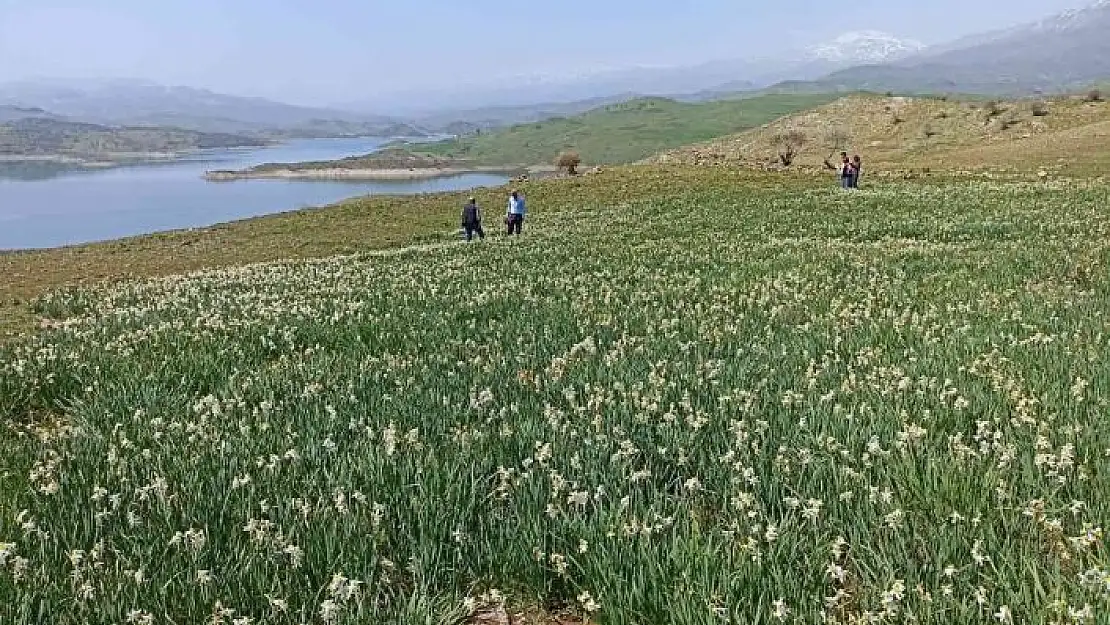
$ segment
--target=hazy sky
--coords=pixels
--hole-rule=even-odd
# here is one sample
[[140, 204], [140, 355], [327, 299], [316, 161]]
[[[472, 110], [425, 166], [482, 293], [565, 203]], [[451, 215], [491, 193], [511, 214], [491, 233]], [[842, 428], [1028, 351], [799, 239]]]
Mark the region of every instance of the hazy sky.
[[875, 29], [929, 43], [1028, 21], [1069, 8], [1086, 5], [1091, 0], [852, 0], [845, 2], [806, 0], [751, 2], [740, 0], [602, 0], [595, 2], [538, 2], [526, 0], [65, 0], [0, 0], [0, 82], [29, 77], [128, 77], [308, 103], [344, 102], [394, 90], [474, 82], [512, 75], [561, 73], [642, 64], [675, 64], [773, 53], [776, 49], [806, 47], [850, 30]]

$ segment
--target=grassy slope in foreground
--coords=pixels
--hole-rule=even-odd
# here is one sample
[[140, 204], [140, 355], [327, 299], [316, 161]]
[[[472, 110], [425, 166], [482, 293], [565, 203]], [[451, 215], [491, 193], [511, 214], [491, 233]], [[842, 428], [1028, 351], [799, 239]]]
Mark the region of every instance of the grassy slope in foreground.
[[[736, 184], [740, 177], [706, 178], [651, 197], [621, 200], [620, 178], [603, 178], [608, 201], [539, 209], [524, 239], [402, 253], [243, 267], [47, 297], [42, 309], [65, 323], [0, 361], [0, 415], [59, 414], [77, 427], [5, 440], [0, 530], [8, 561], [0, 575], [0, 622], [117, 623], [150, 615], [156, 623], [200, 622], [218, 605], [267, 622], [422, 623], [463, 621], [466, 599], [494, 586], [515, 602], [593, 614], [599, 624], [777, 623], [775, 612], [811, 622], [859, 622], [865, 613], [929, 624], [1000, 621], [1047, 623], [1070, 609], [1103, 623], [1110, 607], [1103, 581], [1110, 567], [1100, 531], [1110, 516], [1110, 476], [1102, 465], [1110, 434], [1101, 424], [1108, 402], [1108, 187], [1079, 184], [964, 184], [888, 186], [859, 193]], [[33, 488], [21, 487], [36, 458]]]
[[[113, 241], [53, 249], [0, 253], [0, 318], [0, 342], [7, 335], [25, 332], [34, 322], [28, 303], [49, 290], [70, 285], [185, 272], [203, 268], [222, 267], [247, 263], [353, 253], [427, 242], [451, 240], [458, 225], [459, 211], [467, 195], [473, 194], [488, 211], [500, 211], [508, 189], [479, 189], [472, 192], [446, 193], [406, 197], [385, 196], [357, 198], [327, 208], [292, 211], [203, 228], [152, 234]], [[535, 210], [570, 210], [577, 206], [594, 206], [623, 199], [667, 198], [678, 189], [687, 189], [700, 184], [763, 184], [776, 186], [806, 184], [805, 180], [766, 176], [755, 182], [747, 172], [707, 171], [694, 168], [654, 168], [634, 167], [617, 169], [566, 181], [535, 181], [521, 185]]]

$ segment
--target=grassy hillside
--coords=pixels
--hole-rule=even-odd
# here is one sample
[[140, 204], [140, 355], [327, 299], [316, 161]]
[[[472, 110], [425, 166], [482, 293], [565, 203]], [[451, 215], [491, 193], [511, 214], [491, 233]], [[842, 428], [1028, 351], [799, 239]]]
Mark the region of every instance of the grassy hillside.
[[1105, 139], [1110, 119], [1110, 102], [1087, 102], [1084, 96], [1008, 101], [974, 101], [929, 97], [891, 97], [860, 95], [845, 97], [814, 109], [783, 117], [764, 127], [668, 151], [648, 159], [653, 162], [776, 168], [783, 134], [798, 133], [803, 137], [793, 168], [820, 171], [823, 161], [838, 149], [830, 137], [837, 134], [847, 138], [839, 148], [865, 156], [872, 172], [878, 169], [982, 170], [1007, 168], [1036, 169], [1085, 175], [1105, 173], [1101, 168], [1110, 158], [1110, 144]]
[[565, 102], [559, 102], [510, 106], [492, 106], [468, 110], [452, 110], [418, 116], [414, 123], [435, 133], [450, 134], [464, 134], [478, 130], [493, 129], [516, 124], [536, 123], [550, 118], [575, 116], [604, 106], [634, 99], [639, 96], [629, 94]]
[[572, 148], [578, 150], [587, 164], [610, 164], [636, 161], [658, 151], [720, 136], [761, 125], [781, 116], [828, 102], [833, 96], [822, 94], [776, 95], [741, 100], [701, 103], [683, 103], [661, 98], [639, 99], [603, 107], [578, 116], [520, 125], [449, 141], [420, 145], [414, 149], [479, 165], [533, 165], [550, 163], [561, 149]]
[[432, 169], [450, 167], [450, 160], [429, 154], [411, 152], [400, 148], [389, 148], [378, 152], [361, 156], [355, 156], [329, 161], [309, 161], [297, 163], [266, 163], [246, 169], [243, 173], [256, 173], [279, 170], [286, 171], [303, 171], [321, 169], [365, 169], [369, 170], [398, 169]]
[[44, 118], [25, 118], [0, 125], [0, 156], [65, 156], [77, 158], [111, 158], [122, 155], [137, 155], [153, 153], [173, 153], [185, 150], [266, 145], [266, 140], [239, 135], [220, 133], [208, 133], [170, 128], [144, 127], [114, 127]]
[[709, 623], [1102, 623], [1110, 609], [1103, 530], [1109, 517], [1107, 301], [1110, 296], [1110, 188], [1086, 183], [898, 183], [850, 194], [777, 174], [645, 167], [528, 186], [533, 212], [523, 239], [451, 244], [459, 196], [378, 199], [249, 223], [256, 241], [231, 227], [84, 248], [119, 271], [147, 245], [167, 264], [240, 255], [235, 236], [261, 258], [369, 246], [397, 222], [444, 228], [418, 249], [243, 266], [48, 294], [35, 304], [52, 326], [0, 355], [0, 622], [55, 624], [232, 622], [275, 623], [505, 623], [505, 613], [559, 614], [562, 623], [703, 625]]

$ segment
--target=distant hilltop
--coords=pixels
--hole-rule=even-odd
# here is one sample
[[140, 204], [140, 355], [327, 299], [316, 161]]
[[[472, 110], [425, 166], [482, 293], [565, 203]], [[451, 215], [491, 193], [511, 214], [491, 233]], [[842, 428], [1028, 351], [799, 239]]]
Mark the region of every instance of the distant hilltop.
[[11, 160], [51, 158], [81, 162], [95, 162], [172, 157], [191, 150], [239, 147], [256, 147], [270, 144], [266, 139], [225, 133], [205, 133], [180, 129], [141, 127], [112, 127], [95, 124], [66, 121], [48, 117], [26, 117], [0, 124], [0, 158]]

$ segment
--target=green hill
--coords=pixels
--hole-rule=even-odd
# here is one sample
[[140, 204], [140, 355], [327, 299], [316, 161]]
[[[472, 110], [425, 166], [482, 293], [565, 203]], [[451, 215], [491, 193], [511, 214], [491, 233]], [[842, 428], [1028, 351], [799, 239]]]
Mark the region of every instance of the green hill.
[[481, 133], [419, 146], [419, 151], [463, 161], [476, 165], [531, 165], [550, 162], [560, 150], [571, 148], [578, 150], [587, 164], [611, 164], [637, 161], [659, 151], [742, 131], [767, 123], [779, 117], [827, 103], [838, 96], [827, 94], [776, 94], [741, 100], [687, 103], [661, 98], [646, 98], [605, 106], [574, 117], [553, 119], [537, 123], [522, 124], [488, 133]]
[[66, 157], [78, 159], [112, 159], [153, 154], [168, 154], [197, 149], [260, 146], [269, 143], [264, 139], [224, 133], [207, 133], [173, 128], [153, 127], [114, 127], [44, 118], [25, 118], [0, 125], [0, 156], [15, 157]]

